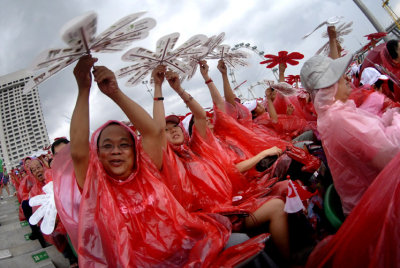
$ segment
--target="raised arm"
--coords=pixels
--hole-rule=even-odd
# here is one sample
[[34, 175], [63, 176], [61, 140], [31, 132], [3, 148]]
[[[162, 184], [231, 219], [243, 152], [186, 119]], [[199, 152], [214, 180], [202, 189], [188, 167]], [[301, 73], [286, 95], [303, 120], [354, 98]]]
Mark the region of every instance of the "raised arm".
[[285, 82], [285, 71], [287, 67], [286, 67], [285, 63], [280, 63], [279, 66], [279, 82]]
[[329, 55], [332, 59], [336, 59], [340, 57], [339, 49], [338, 44], [336, 31], [335, 26], [328, 26], [327, 30], [329, 39], [329, 49], [330, 47]]
[[197, 130], [204, 139], [206, 136], [207, 123], [206, 118], [206, 113], [202, 106], [189, 94], [182, 88], [180, 83], [179, 76], [176, 72], [168, 71], [166, 73], [166, 78], [171, 87], [175, 90], [182, 99], [191, 111], [193, 115], [194, 119], [194, 124]]
[[[162, 65], [159, 65], [153, 70], [152, 75], [154, 83], [154, 92], [153, 113], [153, 117], [156, 123], [161, 129], [166, 129], [165, 112], [162, 91], [162, 84], [164, 80], [165, 77], [166, 67]], [[167, 141], [165, 133], [163, 130], [162, 141], [163, 148], [165, 148], [167, 144]]]
[[266, 89], [265, 94], [267, 100], [267, 104], [268, 112], [272, 121], [276, 123], [278, 120], [278, 118], [276, 110], [273, 103], [273, 94], [275, 94], [273, 91], [273, 89], [271, 87]]
[[223, 60], [221, 60], [223, 59], [219, 60], [217, 68], [221, 73], [223, 81], [224, 95], [226, 102], [230, 103], [231, 105], [235, 105], [235, 100], [236, 96], [231, 87], [229, 81], [228, 77], [227, 68]]
[[264, 158], [269, 156], [278, 155], [278, 156], [282, 154], [282, 150], [275, 146], [274, 147], [264, 150], [257, 154], [257, 155], [238, 163], [235, 165], [237, 169], [241, 172], [244, 172], [252, 168], [253, 167]]
[[93, 74], [100, 90], [114, 101], [122, 110], [133, 124], [137, 130], [141, 133], [143, 150], [148, 154], [157, 168], [161, 169], [162, 165], [162, 145], [161, 136], [164, 130], [160, 128], [147, 112], [139, 105], [122, 92], [119, 87], [115, 76], [113, 72], [104, 66], [95, 66]]
[[210, 78], [208, 73], [209, 71], [209, 67], [207, 63], [207, 61], [203, 60], [204, 61], [200, 61], [199, 66], [200, 64], [200, 72], [203, 77], [206, 84], [207, 85], [211, 95], [213, 102], [218, 108], [220, 110], [224, 112], [225, 112], [225, 104], [224, 100], [220, 94], [214, 83], [211, 78]]
[[77, 82], [78, 88], [78, 95], [75, 107], [72, 115], [70, 127], [70, 146], [71, 156], [73, 163], [76, 180], [81, 189], [82, 187], [83, 189], [86, 176], [89, 160], [89, 95], [92, 82], [92, 77], [90, 71], [97, 59], [88, 55], [81, 58], [78, 62], [73, 72]]

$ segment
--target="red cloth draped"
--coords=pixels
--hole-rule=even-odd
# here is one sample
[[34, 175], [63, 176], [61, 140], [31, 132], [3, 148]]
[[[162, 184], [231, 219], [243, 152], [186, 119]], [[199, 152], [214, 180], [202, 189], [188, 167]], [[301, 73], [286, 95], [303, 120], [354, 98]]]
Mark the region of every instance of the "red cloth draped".
[[400, 233], [399, 227], [400, 217], [400, 204], [398, 200], [400, 193], [400, 174], [399, 170], [400, 160], [400, 152], [392, 160], [381, 172], [363, 195], [358, 204], [353, 210], [335, 235], [328, 237], [318, 244], [308, 259], [307, 267], [398, 267], [400, 263], [400, 249], [399, 245]]

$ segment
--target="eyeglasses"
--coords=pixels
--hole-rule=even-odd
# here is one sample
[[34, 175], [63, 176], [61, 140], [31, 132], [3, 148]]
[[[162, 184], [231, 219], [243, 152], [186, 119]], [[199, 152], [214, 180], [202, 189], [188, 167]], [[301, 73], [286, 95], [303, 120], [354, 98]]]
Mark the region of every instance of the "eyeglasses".
[[118, 147], [118, 149], [122, 151], [126, 151], [132, 148], [132, 144], [123, 143], [116, 146], [112, 144], [107, 144], [100, 146], [100, 149], [106, 152], [111, 152], [116, 148], [114, 147]]

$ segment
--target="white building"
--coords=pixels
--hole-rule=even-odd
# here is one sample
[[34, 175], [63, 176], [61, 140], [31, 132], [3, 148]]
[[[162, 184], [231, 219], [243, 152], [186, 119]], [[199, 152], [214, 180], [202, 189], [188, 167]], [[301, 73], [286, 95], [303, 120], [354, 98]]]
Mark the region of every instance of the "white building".
[[8, 170], [18, 165], [21, 159], [42, 148], [50, 144], [42, 112], [41, 104], [37, 88], [31, 91], [27, 95], [22, 94], [24, 85], [33, 76], [28, 70], [23, 70], [0, 77], [0, 109], [1, 113], [0, 118], [0, 156]]

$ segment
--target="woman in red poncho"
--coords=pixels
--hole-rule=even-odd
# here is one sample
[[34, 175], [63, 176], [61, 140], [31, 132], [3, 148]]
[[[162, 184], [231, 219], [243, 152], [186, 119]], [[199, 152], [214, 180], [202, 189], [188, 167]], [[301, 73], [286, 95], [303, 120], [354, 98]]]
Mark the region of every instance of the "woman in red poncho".
[[[165, 183], [183, 204], [185, 206], [193, 205], [190, 209], [200, 209], [204, 211], [210, 211], [224, 213], [234, 213], [239, 211], [251, 213], [253, 217], [244, 217], [244, 228], [252, 228], [269, 222], [270, 230], [273, 239], [283, 256], [288, 257], [289, 253], [287, 222], [287, 216], [283, 209], [284, 203], [281, 199], [269, 197], [248, 199], [236, 204], [232, 184], [226, 172], [229, 167], [216, 160], [213, 154], [220, 155], [218, 144], [207, 126], [206, 114], [204, 110], [181, 86], [178, 74], [171, 71], [165, 72], [165, 66], [157, 66], [156, 71], [153, 114], [154, 118], [166, 131], [164, 146], [166, 151], [165, 158], [168, 164], [164, 165]], [[165, 76], [170, 85], [179, 95], [193, 113], [194, 121], [193, 132], [190, 142], [185, 136], [182, 125], [168, 117], [165, 119], [164, 105], [161, 101], [162, 97], [161, 86]], [[277, 147], [269, 151], [270, 156], [281, 152]], [[188, 204], [187, 199], [178, 195], [187, 196], [192, 203]], [[206, 84], [212, 83], [207, 78]], [[171, 171], [168, 167], [173, 167]], [[188, 191], [192, 189], [192, 194]]]
[[97, 60], [89, 55], [81, 58], [74, 70], [79, 89], [78, 98], [71, 121], [70, 138], [70, 149], [77, 182], [82, 190], [82, 199], [80, 205], [78, 247], [79, 265], [83, 267], [152, 267], [156, 266], [171, 267], [208, 266], [214, 262], [218, 263], [217, 257], [224, 247], [230, 235], [229, 223], [224, 217], [199, 213], [188, 213], [176, 200], [165, 185], [161, 181], [159, 170], [162, 166], [163, 158], [161, 147], [161, 130], [144, 110], [119, 90], [114, 74], [106, 67], [94, 67], [94, 76], [101, 91], [118, 104], [141, 134], [140, 140], [131, 129], [116, 121], [107, 122], [92, 135], [91, 143], [89, 143], [89, 94], [92, 81], [90, 71]]
[[28, 237], [32, 240], [38, 239], [40, 243], [43, 248], [47, 246], [44, 238], [38, 226], [36, 225], [32, 225], [29, 223], [29, 219], [33, 212], [29, 204], [29, 199], [34, 196], [41, 193], [41, 189], [44, 185], [44, 174], [42, 174], [43, 169], [42, 165], [38, 159], [24, 158], [24, 168], [27, 174], [22, 182], [20, 186], [20, 191], [22, 200], [20, 207], [20, 212], [22, 211], [25, 219], [28, 220], [29, 225], [32, 230], [32, 234]]

